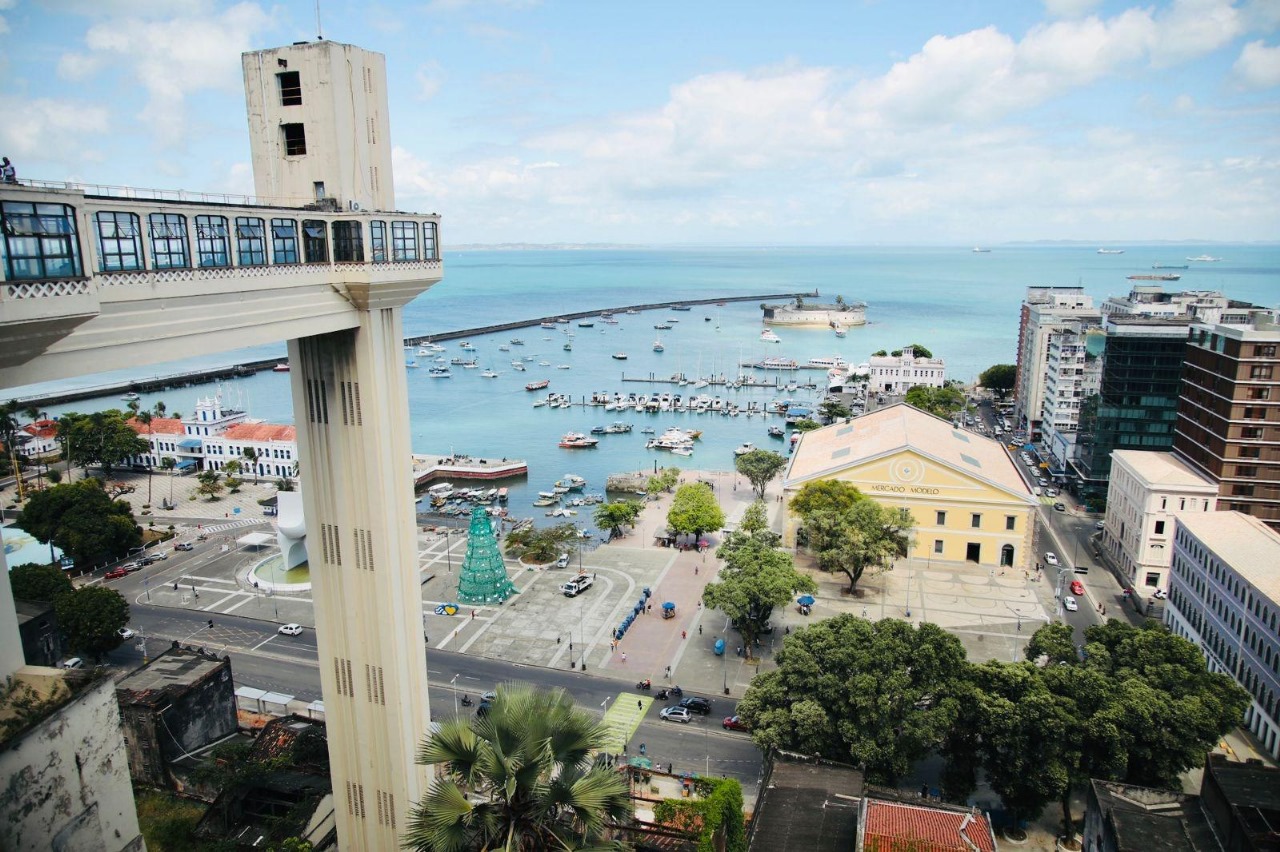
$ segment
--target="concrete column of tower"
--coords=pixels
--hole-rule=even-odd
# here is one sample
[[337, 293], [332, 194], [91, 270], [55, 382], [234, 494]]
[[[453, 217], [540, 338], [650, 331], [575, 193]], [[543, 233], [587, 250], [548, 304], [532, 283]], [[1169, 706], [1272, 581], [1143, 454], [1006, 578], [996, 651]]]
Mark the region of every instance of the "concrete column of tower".
[[429, 714], [413, 491], [407, 468], [411, 450], [400, 308], [362, 310], [359, 328], [290, 340], [289, 355], [321, 675], [339, 841], [344, 850], [397, 849], [410, 807], [426, 793], [429, 772], [414, 761], [417, 742], [427, 733]]

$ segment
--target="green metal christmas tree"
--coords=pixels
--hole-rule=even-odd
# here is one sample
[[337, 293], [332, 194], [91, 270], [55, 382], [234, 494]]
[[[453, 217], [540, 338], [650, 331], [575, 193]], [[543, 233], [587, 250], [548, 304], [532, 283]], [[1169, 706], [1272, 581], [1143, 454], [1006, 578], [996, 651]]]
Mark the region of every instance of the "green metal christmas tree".
[[499, 604], [518, 591], [510, 580], [487, 511], [478, 505], [473, 511], [470, 524], [467, 549], [459, 575], [458, 598], [460, 602], [468, 604]]

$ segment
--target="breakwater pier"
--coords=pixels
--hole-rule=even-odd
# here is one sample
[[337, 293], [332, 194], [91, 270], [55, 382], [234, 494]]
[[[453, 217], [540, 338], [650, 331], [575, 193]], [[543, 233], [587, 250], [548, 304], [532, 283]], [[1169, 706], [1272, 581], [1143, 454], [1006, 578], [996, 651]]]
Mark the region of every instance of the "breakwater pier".
[[[216, 381], [246, 377], [262, 371], [272, 370], [285, 361], [282, 356], [229, 365], [135, 378], [92, 386], [60, 390], [23, 397], [18, 400], [21, 406], [42, 407], [129, 393], [153, 393]], [[405, 337], [405, 347], [416, 347], [428, 342], [437, 342], [510, 330], [534, 327], [561, 319], [572, 320], [597, 316], [604, 312], [647, 311], [682, 306], [693, 306], [795, 298], [817, 298], [817, 290], [810, 293], [778, 293], [712, 297], [703, 299], [657, 302], [587, 310], [430, 334]]]

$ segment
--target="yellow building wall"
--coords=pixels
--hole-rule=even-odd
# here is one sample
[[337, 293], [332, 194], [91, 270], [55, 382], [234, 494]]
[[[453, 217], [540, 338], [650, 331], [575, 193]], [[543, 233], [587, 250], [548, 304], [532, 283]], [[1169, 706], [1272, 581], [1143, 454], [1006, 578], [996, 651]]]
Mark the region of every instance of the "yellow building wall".
[[[1032, 549], [1033, 504], [1029, 499], [1021, 499], [949, 465], [944, 465], [910, 449], [855, 465], [823, 477], [847, 482], [884, 505], [909, 509], [916, 523], [911, 554], [914, 559], [960, 562], [970, 561], [969, 545], [978, 544], [977, 564], [993, 568], [1001, 567], [1001, 554], [1006, 545], [1013, 548], [1012, 569], [1023, 569], [1035, 564]], [[798, 518], [788, 508], [784, 530], [784, 543], [794, 548]], [[783, 490], [787, 507], [800, 486], [789, 486]]]

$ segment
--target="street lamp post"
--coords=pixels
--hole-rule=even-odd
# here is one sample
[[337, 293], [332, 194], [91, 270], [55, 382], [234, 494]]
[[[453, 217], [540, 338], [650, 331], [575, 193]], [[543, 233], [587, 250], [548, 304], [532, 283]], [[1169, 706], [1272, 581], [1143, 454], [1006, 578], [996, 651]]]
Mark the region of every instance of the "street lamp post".
[[908, 620], [911, 616], [910, 603], [910, 595], [911, 575], [910, 561], [908, 558], [907, 567], [907, 577], [906, 598], [905, 615]]
[[455, 705], [455, 718], [459, 716], [460, 710], [459, 712], [458, 697], [456, 691], [456, 682], [459, 675], [455, 674], [450, 682], [453, 687], [453, 694]]
[[451, 558], [450, 541], [449, 537], [451, 530], [447, 525], [444, 532], [446, 557], [447, 563], [447, 572], [450, 576], [452, 572], [451, 565]]

